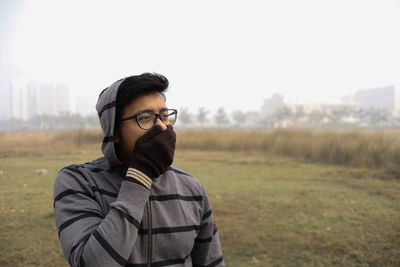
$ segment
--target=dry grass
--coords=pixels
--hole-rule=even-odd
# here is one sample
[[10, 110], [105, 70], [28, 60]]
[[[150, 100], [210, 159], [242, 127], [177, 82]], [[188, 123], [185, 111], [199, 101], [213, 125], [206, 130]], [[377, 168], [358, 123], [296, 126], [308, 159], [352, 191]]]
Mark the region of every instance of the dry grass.
[[[181, 130], [177, 129], [177, 149], [191, 149], [211, 151], [246, 151], [261, 152], [279, 156], [287, 156], [302, 160], [356, 167], [377, 168], [385, 170], [385, 177], [400, 177], [400, 131], [381, 131], [373, 130], [359, 131], [347, 131], [287, 130], [266, 130], [262, 131], [226, 130]], [[77, 149], [83, 152], [88, 149], [99, 149], [103, 134], [98, 130], [73, 130], [75, 131], [24, 133], [0, 133], [0, 157], [32, 155], [46, 155], [53, 154], [58, 155], [75, 153]]]
[[[371, 132], [263, 131], [242, 132], [238, 131], [178, 131], [178, 143], [174, 165], [190, 173], [200, 180], [205, 187], [211, 200], [226, 260], [228, 266], [400, 266], [400, 182], [393, 179], [375, 179], [381, 175], [380, 167], [390, 169], [385, 160], [397, 166], [400, 158], [398, 132]], [[55, 177], [59, 169], [69, 164], [86, 162], [101, 156], [100, 145], [102, 137], [99, 131], [72, 131], [45, 133], [9, 133], [0, 135], [0, 238], [0, 266], [67, 266], [60, 247], [54, 222], [52, 194]], [[307, 163], [302, 159], [336, 164]], [[47, 169], [46, 173], [38, 175], [36, 169]]]
[[178, 148], [183, 149], [216, 150], [233, 151], [243, 151], [266, 152], [273, 155], [283, 156], [287, 156], [303, 160], [356, 167], [379, 168], [385, 168], [388, 174], [400, 178], [400, 131], [325, 131], [303, 130], [235, 131], [198, 131], [186, 131], [178, 132]]
[[49, 132], [9, 132], [0, 134], [0, 157], [21, 156], [58, 155], [75, 153], [80, 150], [91, 149], [98, 147], [100, 148], [100, 144], [102, 139], [102, 133], [97, 130], [75, 130], [73, 131]]

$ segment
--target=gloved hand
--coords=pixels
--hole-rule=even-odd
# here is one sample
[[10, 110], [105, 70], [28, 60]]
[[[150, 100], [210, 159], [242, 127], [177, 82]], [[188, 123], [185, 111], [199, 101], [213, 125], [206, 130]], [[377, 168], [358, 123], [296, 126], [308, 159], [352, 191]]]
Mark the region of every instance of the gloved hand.
[[134, 147], [131, 158], [127, 163], [130, 168], [127, 170], [127, 177], [133, 178], [150, 189], [152, 179], [156, 178], [166, 171], [166, 168], [170, 166], [173, 161], [176, 139], [176, 135], [172, 127], [173, 126], [167, 126], [167, 128], [164, 132], [158, 124], [156, 126], [137, 140]]

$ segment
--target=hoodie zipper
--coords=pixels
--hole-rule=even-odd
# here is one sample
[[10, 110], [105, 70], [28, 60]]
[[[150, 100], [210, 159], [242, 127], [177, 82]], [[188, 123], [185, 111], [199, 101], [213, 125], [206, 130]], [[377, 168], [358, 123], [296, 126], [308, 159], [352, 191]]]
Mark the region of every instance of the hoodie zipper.
[[152, 255], [152, 224], [151, 207], [150, 202], [149, 200], [146, 204], [147, 206], [148, 224], [148, 264], [147, 266], [151, 267]]

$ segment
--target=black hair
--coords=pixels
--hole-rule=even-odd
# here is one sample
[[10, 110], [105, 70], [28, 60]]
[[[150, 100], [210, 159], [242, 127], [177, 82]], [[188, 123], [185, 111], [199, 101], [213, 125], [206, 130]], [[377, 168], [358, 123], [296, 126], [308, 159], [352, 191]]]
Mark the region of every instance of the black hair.
[[115, 129], [119, 131], [119, 126], [122, 113], [125, 107], [131, 100], [140, 95], [152, 92], [160, 92], [163, 96], [165, 101], [165, 95], [162, 93], [168, 88], [169, 84], [168, 79], [164, 76], [160, 74], [154, 73], [142, 73], [144, 74], [133, 76], [127, 77], [120, 85], [118, 89], [116, 101], [116, 106]]

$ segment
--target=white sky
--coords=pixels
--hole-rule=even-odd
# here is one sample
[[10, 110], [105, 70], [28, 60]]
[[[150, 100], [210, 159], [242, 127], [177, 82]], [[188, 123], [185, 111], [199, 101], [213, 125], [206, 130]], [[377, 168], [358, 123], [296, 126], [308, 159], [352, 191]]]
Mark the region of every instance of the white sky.
[[400, 0], [331, 0], [219, 1], [164, 1], [45, 1], [37, 0], [26, 3], [8, 43], [9, 60], [15, 64], [27, 79], [42, 82], [67, 82], [74, 96], [90, 98], [94, 106], [99, 92], [116, 80], [126, 76], [150, 71], [164, 74], [170, 81], [170, 88], [167, 94], [167, 102], [170, 107], [186, 107], [194, 113], [202, 106], [212, 110], [222, 106], [228, 111], [237, 110], [260, 110], [263, 100], [280, 91], [288, 102], [339, 101], [340, 97], [350, 94], [361, 88], [369, 88], [400, 83]]

